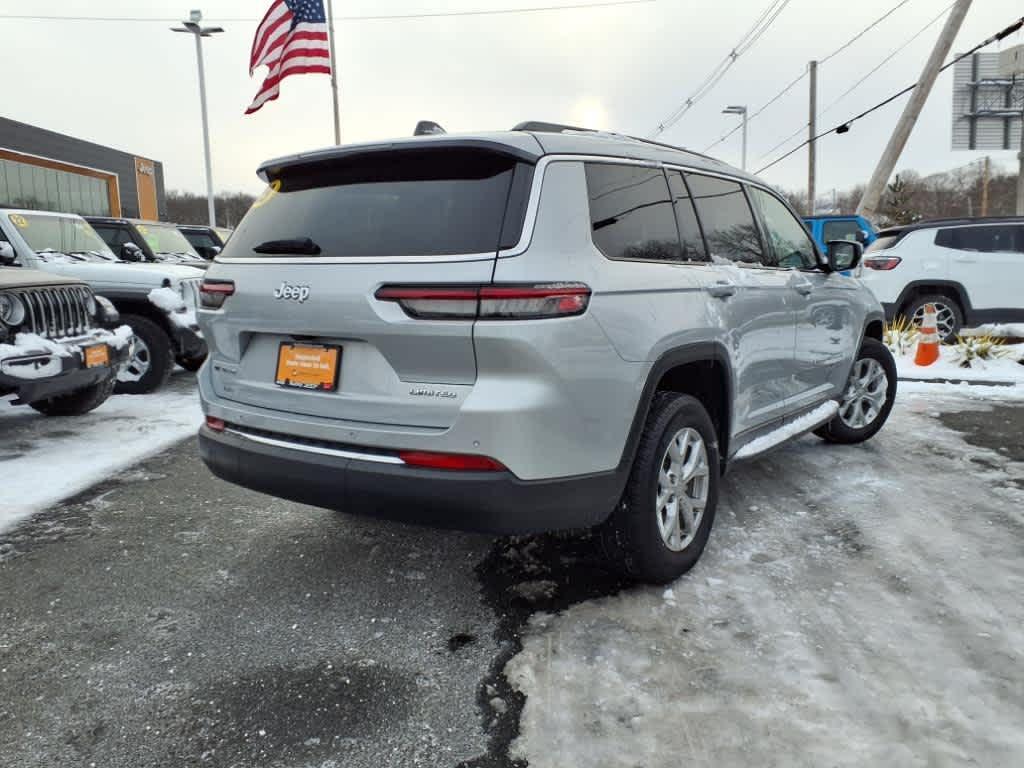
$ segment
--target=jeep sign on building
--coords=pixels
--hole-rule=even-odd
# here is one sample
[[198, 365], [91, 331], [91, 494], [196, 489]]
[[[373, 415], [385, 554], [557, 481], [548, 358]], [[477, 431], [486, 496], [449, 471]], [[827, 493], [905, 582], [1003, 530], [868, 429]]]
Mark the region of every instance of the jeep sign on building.
[[86, 215], [125, 217], [155, 220], [166, 218], [163, 166], [159, 162], [0, 117], [0, 206]]

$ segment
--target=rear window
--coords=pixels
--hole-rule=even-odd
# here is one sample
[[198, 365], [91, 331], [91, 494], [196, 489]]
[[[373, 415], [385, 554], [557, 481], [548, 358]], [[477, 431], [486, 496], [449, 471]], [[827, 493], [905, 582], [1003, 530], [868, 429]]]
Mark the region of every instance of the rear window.
[[320, 257], [393, 257], [417, 255], [456, 255], [488, 253], [516, 245], [521, 234], [533, 168], [510, 157], [480, 150], [448, 149], [440, 150], [379, 153], [339, 159], [291, 169], [273, 181], [265, 194], [256, 202], [232, 234], [227, 257], [261, 257], [253, 249], [266, 242], [310, 238], [320, 249]]
[[887, 249], [894, 247], [900, 239], [900, 234], [893, 234], [891, 235], [881, 235], [866, 248], [865, 253], [870, 253]]
[[855, 220], [843, 220], [841, 221], [835, 221], [825, 222], [823, 226], [823, 239], [825, 243], [837, 240], [841, 240], [858, 241], [858, 235], [862, 230], [861, 226]]

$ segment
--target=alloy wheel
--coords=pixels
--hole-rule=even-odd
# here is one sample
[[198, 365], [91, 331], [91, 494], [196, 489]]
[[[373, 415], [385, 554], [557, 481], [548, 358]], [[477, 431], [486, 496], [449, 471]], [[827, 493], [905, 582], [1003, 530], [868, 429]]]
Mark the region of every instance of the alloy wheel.
[[707, 451], [702, 435], [696, 429], [686, 428], [676, 433], [670, 441], [660, 464], [655, 509], [659, 530], [664, 544], [672, 551], [679, 552], [687, 548], [696, 536], [707, 506], [710, 484]]

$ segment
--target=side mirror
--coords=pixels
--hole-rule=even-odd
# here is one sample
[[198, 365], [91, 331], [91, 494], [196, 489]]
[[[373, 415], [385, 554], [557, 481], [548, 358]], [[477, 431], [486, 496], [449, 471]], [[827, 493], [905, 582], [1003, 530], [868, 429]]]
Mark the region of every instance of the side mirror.
[[865, 230], [862, 229], [857, 231], [856, 236], [856, 241], [862, 245], [866, 245], [869, 235], [869, 233]]
[[10, 266], [15, 263], [17, 257], [12, 245], [9, 242], [3, 241], [0, 244], [0, 265]]
[[132, 262], [140, 262], [144, 261], [144, 256], [141, 248], [133, 243], [125, 243], [121, 246], [120, 253], [120, 258], [125, 261]]
[[204, 246], [194, 246], [197, 253], [204, 259], [209, 261], [214, 259], [222, 250], [220, 247], [203, 245]]
[[830, 272], [843, 272], [855, 269], [860, 263], [864, 250], [863, 245], [858, 242], [843, 240], [835, 240], [827, 242], [827, 253]]

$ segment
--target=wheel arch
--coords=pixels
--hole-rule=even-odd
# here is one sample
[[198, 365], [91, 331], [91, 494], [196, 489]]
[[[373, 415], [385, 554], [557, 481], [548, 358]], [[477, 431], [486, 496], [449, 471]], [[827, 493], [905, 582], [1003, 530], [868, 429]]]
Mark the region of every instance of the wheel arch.
[[955, 281], [935, 279], [937, 280], [919, 280], [908, 283], [903, 289], [896, 302], [897, 312], [901, 313], [905, 311], [908, 304], [923, 295], [930, 293], [936, 293], [950, 296], [958, 301], [965, 318], [971, 313], [972, 308], [967, 290], [961, 283]]
[[634, 462], [641, 435], [654, 398], [658, 392], [671, 391], [693, 396], [702, 402], [715, 425], [718, 439], [720, 456], [727, 457], [733, 420], [734, 380], [732, 365], [726, 346], [717, 342], [701, 342], [669, 350], [656, 360], [650, 369], [637, 407], [620, 464], [620, 471], [628, 472]]

